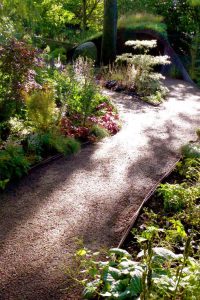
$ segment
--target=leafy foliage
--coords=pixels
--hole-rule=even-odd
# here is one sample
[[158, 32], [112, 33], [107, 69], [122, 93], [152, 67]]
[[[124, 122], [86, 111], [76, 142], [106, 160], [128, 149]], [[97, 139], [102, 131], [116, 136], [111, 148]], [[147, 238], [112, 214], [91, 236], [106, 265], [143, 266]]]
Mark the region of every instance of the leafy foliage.
[[[133, 252], [133, 258], [126, 250], [117, 248], [112, 249], [106, 252], [106, 259], [102, 259], [102, 255], [93, 253], [85, 248], [77, 251], [75, 258], [78, 263], [78, 276], [75, 272], [76, 279], [84, 288], [83, 294], [85, 299], [95, 299], [99, 297], [101, 299], [146, 299], [150, 300], [159, 299], [167, 300], [174, 299], [191, 299], [195, 300], [199, 299], [200, 288], [199, 281], [200, 277], [199, 250], [199, 230], [200, 226], [199, 219], [200, 215], [199, 204], [200, 193], [198, 176], [190, 177], [191, 168], [195, 168], [197, 175], [199, 162], [197, 158], [184, 158], [177, 167], [176, 173], [181, 172], [182, 183], [170, 183], [163, 184], [158, 188], [160, 204], [156, 204], [155, 212], [145, 208], [137, 223], [137, 227], [133, 231], [134, 237], [130, 247]], [[164, 201], [164, 208], [163, 205], [160, 196]]]
[[19, 145], [9, 144], [8, 144], [5, 149], [0, 151], [0, 184], [1, 188], [5, 188], [6, 185], [9, 181], [14, 179], [19, 178], [28, 171], [29, 167], [29, 165], [28, 161], [24, 155], [23, 149]]
[[45, 86], [42, 90], [38, 90], [33, 92], [34, 93], [28, 94], [29, 93], [24, 94], [26, 103], [27, 113], [28, 118], [30, 121], [33, 127], [38, 131], [46, 131], [55, 124], [56, 124], [56, 120], [58, 119], [58, 113], [56, 109], [56, 107], [54, 95], [53, 91], [47, 87], [46, 89]]
[[164, 65], [170, 63], [167, 56], [153, 56], [149, 54], [149, 50], [156, 47], [156, 40], [148, 41], [142, 41], [136, 40], [138, 41], [127, 41], [126, 44], [128, 46], [132, 46], [136, 50], [144, 52], [144, 54], [136, 54], [126, 53], [121, 55], [117, 57], [117, 62], [125, 62], [131, 67], [132, 71], [133, 83], [135, 87], [137, 92], [142, 95], [143, 99], [149, 102], [154, 103], [160, 103], [167, 92], [167, 89], [162, 85], [161, 80], [165, 78], [161, 74], [153, 72], [156, 65]]
[[101, 139], [106, 137], [110, 135], [109, 134], [107, 130], [102, 126], [97, 125], [93, 125], [91, 129], [91, 134], [92, 134], [96, 137]]
[[161, 184], [158, 190], [158, 193], [163, 196], [164, 202], [164, 209], [167, 211], [174, 211], [176, 212], [182, 210], [184, 207], [191, 206], [194, 202], [200, 195], [200, 187], [192, 186], [194, 187], [188, 187], [184, 185], [186, 184], [170, 184], [166, 183], [168, 184]]
[[39, 66], [39, 58], [36, 58], [38, 51], [27, 45], [23, 42], [18, 41], [13, 39], [3, 46], [1, 47], [0, 52], [0, 122], [5, 121], [9, 119], [9, 117], [17, 112], [19, 113], [23, 105], [22, 96], [21, 92], [24, 89], [33, 69]]
[[[8, 182], [16, 177], [20, 177], [25, 171], [23, 164], [33, 165], [50, 156], [59, 153], [66, 155], [77, 152], [81, 146], [73, 137], [83, 140], [89, 140], [93, 142], [108, 135], [108, 133], [115, 134], [119, 129], [118, 116], [109, 100], [101, 95], [94, 78], [93, 62], [88, 60], [78, 59], [72, 67], [63, 68], [62, 63], [58, 69], [54, 69], [48, 65], [44, 66], [44, 60], [35, 57], [41, 53], [23, 43], [14, 40], [6, 44], [2, 49], [2, 55], [0, 63], [0, 74], [2, 77], [2, 89], [0, 89], [0, 102], [2, 118], [0, 125], [0, 154], [5, 155], [8, 145], [12, 143], [17, 143], [21, 150], [21, 162], [18, 167], [14, 166], [14, 162], [18, 159], [20, 152], [12, 153], [12, 159], [6, 154], [7, 159], [1, 161], [2, 175], [0, 178], [0, 187], [4, 189]], [[16, 169], [17, 174], [13, 173], [13, 169]], [[14, 161], [12, 167], [12, 161], [10, 165], [10, 160]], [[10, 169], [6, 171], [9, 165]]]
[[152, 14], [145, 12], [140, 13], [136, 12], [134, 14], [129, 12], [131, 11], [130, 10], [125, 13], [125, 11], [124, 10], [123, 15], [119, 18], [118, 24], [118, 28], [123, 29], [130, 29], [134, 30], [143, 29], [148, 29], [156, 31], [160, 33], [165, 36], [167, 36], [167, 30], [166, 25], [163, 21], [163, 17], [159, 15]]
[[[183, 254], [178, 255], [166, 248], [152, 246], [152, 240], [145, 241], [143, 245], [144, 249], [138, 254], [137, 259], [134, 261], [129, 253], [122, 249], [111, 249], [108, 253], [108, 261], [100, 261], [96, 259], [96, 256], [86, 249], [77, 251], [76, 256], [80, 257], [81, 268], [85, 278], [81, 282], [86, 286], [83, 293], [84, 299], [93, 299], [97, 296], [101, 296], [102, 299], [138, 299], [139, 296], [142, 299], [177, 299], [181, 296], [185, 297], [192, 290], [193, 299], [197, 299], [199, 290], [198, 282], [199, 274], [199, 261], [189, 258], [190, 239], [187, 239]], [[195, 279], [193, 272], [198, 276]]]
[[198, 158], [185, 158], [185, 159], [177, 164], [177, 170], [179, 174], [189, 180], [196, 181], [196, 182], [200, 182], [200, 159]]
[[31, 153], [39, 157], [45, 157], [45, 153], [53, 153], [53, 154], [57, 152], [66, 155], [73, 153], [76, 153], [79, 149], [79, 143], [73, 139], [72, 138], [68, 138], [60, 134], [59, 132], [55, 131], [49, 131], [45, 133], [37, 133], [33, 135], [30, 135], [27, 140], [27, 153]]
[[198, 143], [191, 143], [184, 145], [181, 150], [182, 150], [182, 154], [184, 157], [191, 158], [200, 158], [200, 144]]

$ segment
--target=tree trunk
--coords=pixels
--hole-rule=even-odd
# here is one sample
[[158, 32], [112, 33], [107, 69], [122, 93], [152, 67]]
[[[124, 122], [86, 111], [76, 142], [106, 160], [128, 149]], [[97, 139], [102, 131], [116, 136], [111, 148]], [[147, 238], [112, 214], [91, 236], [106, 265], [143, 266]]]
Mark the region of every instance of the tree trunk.
[[104, 16], [103, 35], [102, 40], [101, 59], [101, 63], [105, 65], [106, 64], [112, 63], [115, 59], [116, 55], [116, 50], [117, 30], [117, 0], [104, 0]]

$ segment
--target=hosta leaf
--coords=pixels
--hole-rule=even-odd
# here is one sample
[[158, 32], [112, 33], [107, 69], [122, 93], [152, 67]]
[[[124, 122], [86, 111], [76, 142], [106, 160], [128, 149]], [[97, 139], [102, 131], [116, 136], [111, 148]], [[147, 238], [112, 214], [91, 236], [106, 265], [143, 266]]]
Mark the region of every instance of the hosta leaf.
[[[178, 255], [174, 253], [170, 250], [165, 248], [160, 247], [157, 247], [153, 248], [154, 257], [153, 257], [154, 259], [158, 258], [162, 258], [164, 260], [172, 259], [175, 260], [180, 258], [183, 256], [180, 254]], [[138, 257], [143, 257], [144, 255], [144, 251], [142, 250], [138, 255]]]
[[121, 292], [125, 291], [128, 286], [129, 286], [130, 282], [130, 278], [124, 278], [126, 279], [122, 279], [117, 282], [115, 287], [115, 291]]
[[146, 242], [147, 240], [148, 239], [140, 236], [138, 237], [137, 238], [138, 243]]
[[83, 297], [86, 299], [93, 299], [96, 294], [97, 291], [101, 282], [100, 279], [96, 279], [98, 280], [95, 280], [91, 282], [88, 283], [85, 288], [83, 292]]
[[110, 274], [108, 270], [107, 270], [105, 271], [104, 272], [103, 276], [103, 280], [105, 283], [109, 283], [112, 284], [115, 280], [111, 274]]
[[153, 251], [155, 255], [154, 257], [155, 259], [155, 256], [158, 256], [166, 260], [170, 259], [174, 259], [175, 260], [180, 258], [183, 256], [180, 254], [178, 255], [174, 253], [170, 250], [165, 248], [160, 247], [157, 247], [153, 248]]
[[153, 275], [152, 279], [154, 283], [158, 288], [161, 287], [165, 287], [171, 290], [172, 292], [176, 287], [176, 283], [173, 279], [166, 275], [162, 275], [158, 277], [154, 277]]
[[137, 270], [137, 268], [135, 271], [130, 274], [132, 278], [130, 282], [130, 288], [132, 297], [133, 296], [138, 296], [142, 291], [142, 276], [143, 272], [141, 270]]
[[126, 269], [130, 267], [134, 267], [138, 265], [138, 262], [133, 261], [129, 260], [125, 259], [127, 260], [123, 260], [125, 261], [120, 262], [119, 267], [121, 269]]
[[131, 258], [131, 255], [125, 250], [117, 248], [113, 248], [109, 250], [109, 254], [114, 254], [121, 257], [125, 256], [129, 258]]
[[119, 279], [122, 274], [122, 272], [116, 268], [110, 267], [109, 267], [108, 271], [115, 280]]

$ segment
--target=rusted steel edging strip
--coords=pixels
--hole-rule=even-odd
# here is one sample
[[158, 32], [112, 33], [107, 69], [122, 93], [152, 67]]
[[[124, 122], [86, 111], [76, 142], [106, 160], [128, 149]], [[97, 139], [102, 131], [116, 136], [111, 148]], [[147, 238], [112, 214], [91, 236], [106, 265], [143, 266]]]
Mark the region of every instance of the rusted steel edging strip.
[[169, 176], [174, 170], [177, 164], [182, 158], [182, 156], [179, 157], [179, 158], [170, 168], [156, 183], [151, 189], [145, 197], [142, 202], [140, 206], [136, 212], [133, 216], [129, 225], [121, 239], [117, 247], [120, 248], [122, 247], [128, 236], [131, 230], [134, 226], [134, 225], [138, 218], [143, 207], [149, 200], [163, 180]]
[[40, 162], [34, 165], [32, 165], [34, 166], [30, 168], [28, 172], [29, 173], [33, 172], [35, 169], [39, 169], [38, 168], [47, 164], [54, 161], [55, 160], [59, 159], [59, 158], [63, 157], [63, 154], [58, 154], [56, 155], [55, 155], [43, 160]]
[[[55, 155], [43, 160], [40, 162], [34, 165], [29, 169], [28, 173], [30, 173], [34, 171], [34, 170], [39, 168], [40, 167], [44, 166], [52, 162], [61, 158], [66, 157], [63, 154], [57, 154]], [[81, 143], [81, 148], [83, 148], [91, 144], [90, 142], [83, 142], [85, 143]], [[74, 154], [70, 154], [67, 157], [69, 157]]]

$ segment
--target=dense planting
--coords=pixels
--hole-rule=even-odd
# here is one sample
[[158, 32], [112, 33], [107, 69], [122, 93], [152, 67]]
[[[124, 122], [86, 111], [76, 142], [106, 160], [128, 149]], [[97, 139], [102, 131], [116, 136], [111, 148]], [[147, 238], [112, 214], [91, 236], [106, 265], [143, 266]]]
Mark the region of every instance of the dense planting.
[[[85, 299], [155, 299], [191, 299], [195, 300], [199, 299], [200, 289], [200, 250], [199, 246], [200, 214], [199, 204], [200, 194], [200, 168], [199, 153], [196, 157], [185, 151], [186, 145], [183, 149], [183, 158], [172, 175], [170, 181], [162, 184], [158, 189], [155, 196], [148, 205], [148, 208], [144, 208], [132, 232], [132, 236], [126, 246], [128, 251], [116, 248], [110, 250], [107, 254], [107, 260], [101, 261], [98, 253], [93, 253], [84, 248], [76, 253], [76, 259], [79, 263], [79, 268], [84, 272], [80, 281], [85, 287], [83, 294]], [[193, 144], [187, 145], [190, 149], [199, 147], [198, 141]]]
[[49, 66], [45, 60], [42, 52], [35, 49], [22, 42], [15, 40], [10, 40], [1, 48], [0, 57], [0, 74], [1, 78], [0, 89], [0, 105], [1, 109], [0, 120], [0, 184], [1, 188], [5, 188], [6, 184], [12, 180], [21, 177], [31, 166], [48, 157], [57, 153], [61, 153], [65, 155], [78, 151], [80, 142], [89, 141], [93, 142], [110, 134], [114, 134], [118, 131], [120, 126], [117, 113], [113, 105], [106, 97], [102, 96], [98, 87], [95, 81], [93, 63], [92, 61], [79, 58], [72, 66], [67, 66], [59, 65], [59, 68]]

